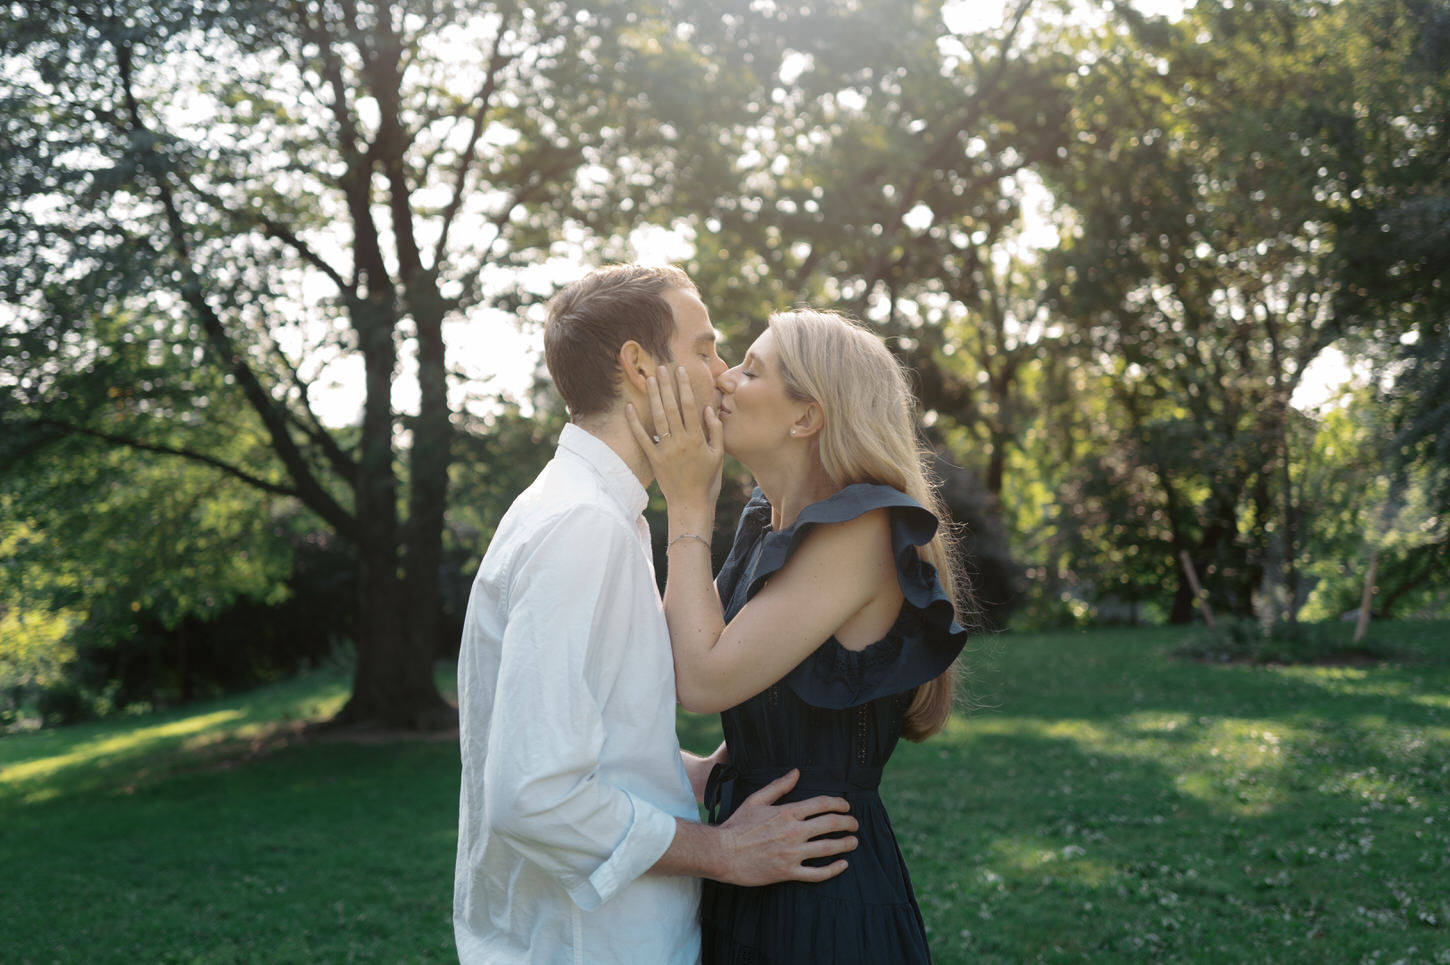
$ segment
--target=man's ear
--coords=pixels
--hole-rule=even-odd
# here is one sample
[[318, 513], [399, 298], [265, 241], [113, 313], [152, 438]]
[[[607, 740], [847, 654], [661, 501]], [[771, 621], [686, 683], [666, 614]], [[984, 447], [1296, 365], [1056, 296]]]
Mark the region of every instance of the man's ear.
[[824, 427], [824, 414], [818, 403], [810, 400], [806, 405], [800, 416], [792, 425], [790, 433], [793, 438], [806, 439], [819, 433]]
[[636, 340], [628, 340], [619, 348], [618, 361], [622, 377], [628, 385], [633, 386], [641, 395], [647, 391], [647, 379], [656, 373], [658, 364], [651, 353], [645, 349]]

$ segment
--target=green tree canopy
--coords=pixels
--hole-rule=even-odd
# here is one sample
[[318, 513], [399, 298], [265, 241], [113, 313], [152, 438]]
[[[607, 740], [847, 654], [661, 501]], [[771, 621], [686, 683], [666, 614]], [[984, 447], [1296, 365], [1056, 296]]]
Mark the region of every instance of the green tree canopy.
[[[715, 163], [698, 139], [750, 115], [749, 102], [715, 101], [725, 83], [748, 83], [756, 68], [771, 76], [779, 15], [731, 2], [683, 10], [635, 3], [465, 5], [448, 2], [303, 3], [43, 0], [0, 10], [0, 169], [0, 286], [4, 299], [0, 382], [5, 461], [55, 459], [68, 439], [171, 455], [278, 497], [294, 499], [356, 548], [359, 570], [358, 664], [347, 717], [426, 727], [450, 719], [433, 683], [448, 486], [461, 388], [451, 377], [446, 332], [490, 307], [512, 309], [531, 295], [530, 271], [559, 253], [577, 253], [662, 201], [669, 180]], [[337, 366], [355, 363], [366, 386], [360, 423], [339, 428], [321, 418], [316, 394]], [[405, 378], [416, 387], [416, 402], [393, 394]]]

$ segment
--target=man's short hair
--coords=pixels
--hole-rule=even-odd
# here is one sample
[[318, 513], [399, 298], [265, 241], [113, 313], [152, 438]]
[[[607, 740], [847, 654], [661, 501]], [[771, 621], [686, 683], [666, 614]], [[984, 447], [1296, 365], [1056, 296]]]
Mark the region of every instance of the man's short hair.
[[546, 365], [571, 415], [575, 419], [610, 410], [619, 396], [618, 350], [631, 339], [662, 362], [673, 361], [670, 345], [674, 332], [673, 310], [663, 296], [674, 289], [698, 294], [696, 286], [681, 269], [671, 266], [618, 265], [597, 270], [559, 291], [549, 303], [544, 342]]

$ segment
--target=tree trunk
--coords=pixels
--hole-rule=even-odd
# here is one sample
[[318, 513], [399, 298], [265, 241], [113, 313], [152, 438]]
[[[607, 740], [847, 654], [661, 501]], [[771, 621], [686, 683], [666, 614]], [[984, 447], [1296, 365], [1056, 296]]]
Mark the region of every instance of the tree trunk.
[[990, 373], [989, 387], [996, 412], [988, 422], [990, 445], [990, 452], [985, 482], [987, 490], [996, 498], [1000, 500], [1003, 491], [1007, 448], [1015, 439], [1012, 392], [1018, 360], [1000, 339], [1002, 327], [1006, 323], [999, 319], [998, 326], [999, 344], [998, 353], [999, 357], [997, 369]]
[[1291, 629], [1296, 626], [1299, 601], [1300, 576], [1296, 561], [1297, 551], [1297, 514], [1292, 486], [1288, 432], [1288, 399], [1283, 397], [1285, 390], [1280, 388], [1277, 403], [1278, 467], [1280, 478], [1283, 531], [1283, 572], [1286, 600], [1285, 621]]
[[1252, 617], [1252, 591], [1258, 583], [1249, 581], [1262, 572], [1247, 556], [1240, 544], [1237, 517], [1237, 496], [1241, 486], [1225, 484], [1215, 488], [1203, 512], [1205, 520], [1202, 536], [1192, 556], [1204, 563], [1204, 570], [1198, 575], [1224, 611], [1242, 617]]
[[992, 628], [1004, 628], [1015, 602], [1017, 569], [1001, 516], [1001, 502], [986, 491], [969, 471], [957, 467], [937, 452], [933, 458], [932, 471], [940, 481], [940, 495], [953, 522], [965, 528], [958, 550], [965, 563], [973, 597], [981, 618]]
[[1179, 578], [1172, 602], [1169, 615], [1169, 623], [1173, 625], [1185, 625], [1192, 622], [1193, 606], [1194, 602], [1192, 592], [1185, 573], [1180, 564], [1177, 568]]
[[182, 703], [187, 703], [194, 699], [194, 685], [190, 654], [190, 617], [181, 619], [177, 626], [177, 669], [179, 698]]
[[1247, 531], [1244, 549], [1244, 570], [1239, 593], [1250, 600], [1250, 613], [1262, 623], [1264, 618], [1276, 619], [1276, 597], [1282, 590], [1282, 553], [1275, 542], [1273, 525], [1277, 512], [1271, 484], [1270, 469], [1275, 458], [1275, 450], [1267, 443], [1259, 449], [1264, 468], [1253, 476], [1252, 496], [1254, 523]]
[[1187, 540], [1181, 529], [1177, 496], [1165, 468], [1160, 464], [1155, 467], [1155, 474], [1164, 492], [1165, 505], [1171, 536], [1171, 548], [1178, 578], [1169, 614], [1169, 624], [1182, 625], [1192, 622], [1194, 595], [1181, 561], [1186, 558]]
[[1006, 448], [1009, 440], [1006, 432], [1002, 430], [1000, 424], [994, 420], [990, 431], [990, 451], [985, 481], [985, 489], [996, 498], [1001, 499], [1004, 484]]
[[439, 697], [431, 670], [438, 651], [442, 605], [440, 579], [443, 557], [443, 540], [452, 430], [448, 405], [444, 342], [442, 334], [443, 306], [430, 284], [424, 298], [414, 298], [413, 312], [418, 331], [418, 356], [420, 391], [420, 414], [415, 422], [410, 457], [410, 509], [405, 546], [408, 625], [405, 629], [409, 647], [415, 658], [409, 665], [409, 692], [418, 695], [411, 706], [421, 728], [432, 729], [456, 725], [456, 711]]
[[1283, 572], [1286, 599], [1285, 620], [1291, 629], [1297, 625], [1299, 575], [1296, 563], [1297, 545], [1296, 529], [1297, 523], [1291, 475], [1288, 427], [1292, 387], [1286, 381], [1278, 315], [1273, 310], [1265, 310], [1266, 329], [1269, 339], [1272, 372], [1273, 412], [1277, 468], [1280, 479], [1283, 534], [1282, 542]]
[[1212, 630], [1217, 626], [1207, 596], [1198, 580], [1196, 572], [1189, 555], [1186, 551], [1180, 551], [1179, 560], [1181, 566], [1200, 608], [1205, 624]]
[[[419, 647], [409, 625], [421, 607], [410, 604], [404, 577], [400, 576], [397, 482], [393, 465], [391, 383], [396, 364], [393, 306], [373, 298], [355, 314], [355, 321], [366, 368], [366, 392], [356, 493], [359, 573], [359, 625], [353, 695], [336, 720], [340, 723], [380, 722], [389, 726], [416, 729], [438, 728], [447, 725], [446, 707], [432, 679], [434, 647]], [[437, 565], [421, 576], [432, 579], [434, 602], [437, 596]]]
[[1372, 551], [1363, 591], [1353, 643], [1361, 643], [1367, 632], [1371, 614], [1378, 563], [1378, 548]]

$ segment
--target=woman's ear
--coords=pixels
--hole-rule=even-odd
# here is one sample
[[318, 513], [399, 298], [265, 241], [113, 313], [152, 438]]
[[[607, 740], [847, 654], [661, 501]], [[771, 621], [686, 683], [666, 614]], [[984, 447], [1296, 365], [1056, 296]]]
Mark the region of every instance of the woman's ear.
[[813, 401], [806, 403], [804, 410], [791, 427], [790, 434], [793, 438], [806, 439], [819, 433], [824, 427], [824, 415], [818, 403]]

